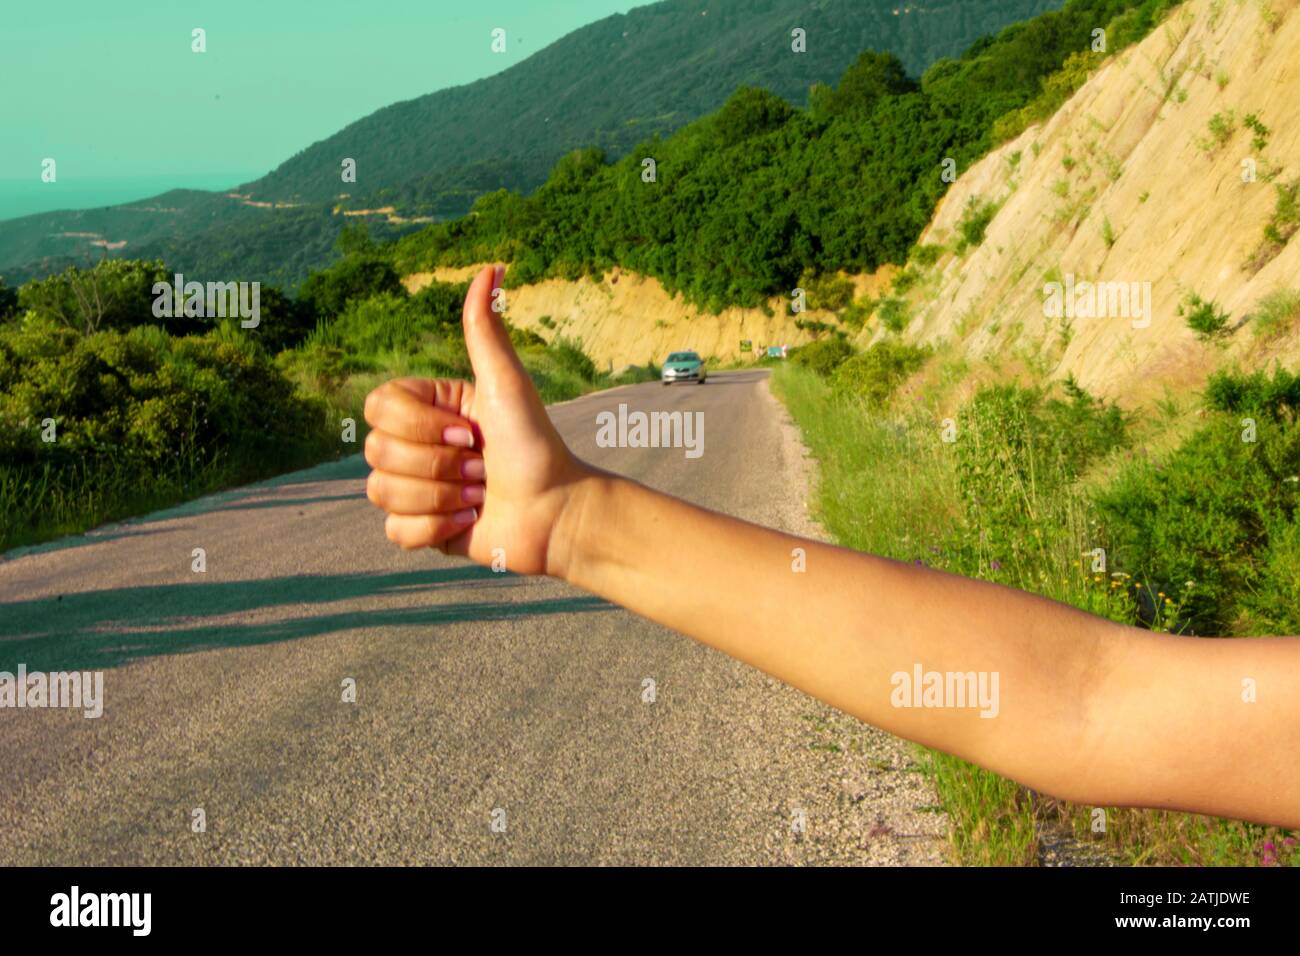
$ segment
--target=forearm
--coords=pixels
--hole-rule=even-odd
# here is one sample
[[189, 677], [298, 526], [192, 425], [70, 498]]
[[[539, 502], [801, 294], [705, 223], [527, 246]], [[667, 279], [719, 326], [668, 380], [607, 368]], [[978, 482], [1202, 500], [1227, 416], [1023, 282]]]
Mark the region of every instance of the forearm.
[[[1085, 744], [1092, 690], [1103, 676], [1104, 644], [1124, 639], [1127, 629], [1060, 604], [1022, 592], [789, 536], [698, 508], [614, 476], [599, 474], [584, 480], [562, 530], [566, 542], [562, 573], [567, 580], [750, 664], [860, 719], [899, 735], [960, 755], [1052, 793], [1072, 794], [1085, 773], [1071, 762], [1092, 760]], [[912, 681], [918, 666], [923, 673], [982, 675], [996, 700], [956, 706], [950, 696], [939, 706], [924, 706], [895, 674]]]

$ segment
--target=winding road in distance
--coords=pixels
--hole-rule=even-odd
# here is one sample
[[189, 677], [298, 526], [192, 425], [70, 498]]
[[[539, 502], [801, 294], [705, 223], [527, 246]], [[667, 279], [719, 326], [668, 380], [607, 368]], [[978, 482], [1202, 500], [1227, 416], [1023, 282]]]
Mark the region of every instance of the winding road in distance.
[[[386, 541], [379, 512], [364, 497], [365, 464], [359, 456], [0, 558], [0, 671], [104, 670], [104, 716], [88, 720], [77, 710], [0, 709], [0, 864], [928, 864], [945, 862], [947, 823], [909, 747], [695, 642], [559, 582], [498, 574], [431, 552], [404, 553]], [[704, 386], [644, 384], [594, 394], [551, 408], [552, 418], [577, 455], [704, 506], [798, 533], [815, 534], [805, 512], [808, 472], [796, 434], [759, 371], [718, 373]], [[596, 415], [621, 403], [635, 410], [704, 412], [704, 453], [692, 460], [680, 449], [598, 448]], [[195, 547], [206, 552], [206, 572], [191, 570]], [[355, 680], [356, 702], [341, 699], [348, 678]], [[199, 808], [207, 829], [193, 832]]]

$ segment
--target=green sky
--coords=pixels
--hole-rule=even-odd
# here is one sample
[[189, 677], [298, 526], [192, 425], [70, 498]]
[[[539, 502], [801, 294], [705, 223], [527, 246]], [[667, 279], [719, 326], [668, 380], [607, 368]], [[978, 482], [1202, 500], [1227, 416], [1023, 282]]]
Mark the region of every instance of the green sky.
[[[69, 0], [61, 3], [6, 3], [0, 42], [0, 180], [38, 180], [44, 157], [57, 159], [59, 183], [89, 183], [117, 177], [154, 178], [163, 189], [207, 177], [260, 175], [307, 145], [384, 105], [499, 72], [585, 23], [644, 4], [625, 0], [493, 0], [476, 4], [443, 0], [258, 0], [132, 0], [122, 3]], [[491, 52], [491, 30], [507, 29], [507, 53]], [[206, 29], [207, 53], [191, 53], [191, 30]]]

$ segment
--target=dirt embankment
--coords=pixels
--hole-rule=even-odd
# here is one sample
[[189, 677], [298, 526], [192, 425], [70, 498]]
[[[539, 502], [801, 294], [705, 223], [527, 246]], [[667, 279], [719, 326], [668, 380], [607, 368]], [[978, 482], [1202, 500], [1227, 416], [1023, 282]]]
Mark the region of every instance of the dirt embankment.
[[[1300, 239], [1260, 254], [1278, 199], [1277, 187], [1300, 180], [1300, 14], [1297, 0], [1189, 0], [1141, 43], [1112, 58], [1047, 122], [1030, 128], [967, 170], [947, 194], [921, 241], [952, 246], [969, 201], [1000, 203], [981, 244], [964, 256], [944, 255], [912, 296], [915, 317], [906, 334], [911, 341], [957, 341], [968, 359], [1018, 360], [1058, 378], [1072, 373], [1085, 387], [1129, 405], [1143, 404], [1170, 391], [1200, 387], [1207, 373], [1228, 358], [1253, 366], [1300, 359], [1300, 339], [1294, 332], [1261, 342], [1249, 326], [1261, 300], [1280, 288], [1300, 289]], [[1109, 297], [1102, 314], [1052, 315], [1053, 282], [1063, 291], [1073, 282], [1076, 302], [1102, 304], [1081, 282], [1150, 290], [1150, 316], [1124, 316]], [[1240, 329], [1220, 348], [1200, 342], [1177, 310], [1191, 292], [1216, 303]], [[1269, 131], [1263, 138], [1247, 124], [1252, 116]]]
[[[728, 308], [716, 316], [670, 295], [656, 279], [615, 269], [598, 282], [586, 277], [577, 281], [551, 280], [507, 291], [507, 314], [511, 322], [549, 339], [558, 336], [579, 340], [601, 369], [660, 362], [672, 351], [689, 350], [726, 362], [755, 355], [758, 348], [774, 345], [799, 345], [812, 339], [812, 333], [798, 328], [780, 300], [772, 299], [770, 316], [759, 309]], [[408, 276], [403, 281], [412, 293], [434, 281], [461, 282], [471, 277], [481, 266], [457, 268], [447, 267]], [[816, 321], [834, 321], [834, 314], [809, 311], [804, 318]], [[741, 351], [743, 340], [751, 343], [750, 352]]]

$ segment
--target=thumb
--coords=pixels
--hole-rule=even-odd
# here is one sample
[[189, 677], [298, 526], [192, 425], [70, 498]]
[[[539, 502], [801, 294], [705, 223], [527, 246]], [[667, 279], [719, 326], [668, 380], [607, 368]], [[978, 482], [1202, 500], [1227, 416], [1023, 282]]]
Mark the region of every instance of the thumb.
[[505, 385], [531, 384], [514, 349], [500, 314], [492, 309], [493, 301], [499, 301], [498, 290], [504, 275], [504, 266], [486, 266], [477, 276], [471, 285], [465, 300], [463, 314], [463, 328], [466, 347], [477, 384], [488, 388]]

